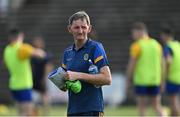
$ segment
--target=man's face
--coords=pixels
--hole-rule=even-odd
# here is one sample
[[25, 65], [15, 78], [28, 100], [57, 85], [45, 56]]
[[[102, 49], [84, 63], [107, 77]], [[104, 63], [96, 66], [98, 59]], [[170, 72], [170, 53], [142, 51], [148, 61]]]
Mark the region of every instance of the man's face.
[[91, 30], [91, 25], [88, 25], [87, 21], [84, 19], [77, 19], [79, 20], [74, 20], [71, 25], [68, 26], [68, 29], [69, 31], [73, 36], [75, 40], [82, 40], [87, 39], [87, 36], [88, 34]]
[[139, 30], [134, 30], [136, 29], [132, 30], [132, 38], [135, 40], [142, 38], [143, 35], [143, 31]]
[[45, 49], [43, 48], [45, 48], [45, 44], [42, 38], [40, 37], [36, 37], [33, 41], [33, 45], [37, 48]]
[[166, 43], [167, 40], [168, 42], [169, 36], [163, 33], [162, 34], [161, 32], [160, 37], [163, 43]]

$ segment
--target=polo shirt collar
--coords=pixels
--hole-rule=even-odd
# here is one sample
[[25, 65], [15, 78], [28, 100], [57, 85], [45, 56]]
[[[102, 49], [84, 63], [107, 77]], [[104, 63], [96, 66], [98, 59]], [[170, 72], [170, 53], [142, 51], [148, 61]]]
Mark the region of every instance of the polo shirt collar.
[[75, 44], [73, 44], [72, 49], [76, 51], [78, 51], [84, 48], [88, 48], [89, 42], [91, 39], [88, 38], [84, 45], [80, 48], [77, 50], [75, 48]]

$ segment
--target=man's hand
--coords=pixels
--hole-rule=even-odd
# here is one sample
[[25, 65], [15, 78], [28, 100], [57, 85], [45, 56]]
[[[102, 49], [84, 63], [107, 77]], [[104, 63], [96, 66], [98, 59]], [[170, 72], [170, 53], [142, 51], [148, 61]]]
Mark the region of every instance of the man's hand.
[[165, 83], [161, 83], [160, 88], [160, 92], [163, 93], [165, 92]]
[[78, 80], [79, 73], [78, 72], [68, 71], [67, 70], [67, 74], [66, 79], [71, 81]]
[[33, 50], [33, 55], [37, 57], [44, 58], [46, 55], [45, 51], [41, 49], [35, 48], [34, 52]]
[[129, 95], [129, 91], [131, 91], [132, 85], [132, 81], [129, 79], [127, 79], [126, 82], [126, 95], [128, 96]]
[[62, 88], [59, 88], [63, 91], [66, 92], [67, 90], [67, 88], [65, 84]]

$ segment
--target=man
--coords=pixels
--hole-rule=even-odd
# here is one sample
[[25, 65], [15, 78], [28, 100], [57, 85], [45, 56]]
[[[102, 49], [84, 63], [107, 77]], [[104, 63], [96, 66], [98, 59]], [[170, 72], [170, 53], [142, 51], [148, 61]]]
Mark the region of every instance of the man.
[[173, 116], [178, 116], [180, 115], [179, 108], [179, 96], [178, 98], [180, 91], [180, 44], [179, 42], [174, 40], [173, 35], [173, 33], [171, 29], [167, 27], [166, 27], [164, 28], [163, 28], [160, 34], [161, 38], [164, 43], [164, 55], [166, 62], [166, 75], [167, 79], [166, 87], [166, 91], [169, 96], [170, 100], [170, 104], [171, 114]]
[[161, 70], [162, 62], [162, 50], [160, 44], [154, 39], [148, 36], [148, 32], [146, 27], [144, 23], [140, 22], [138, 22], [133, 25], [132, 32], [132, 36], [135, 41], [131, 46], [130, 51], [130, 58], [128, 68], [127, 70], [128, 82], [133, 78], [133, 84], [135, 88], [135, 92], [137, 96], [137, 103], [140, 115], [140, 116], [144, 116], [145, 115], [146, 103], [146, 98], [148, 97], [152, 100], [152, 104], [154, 109], [159, 116], [163, 115], [162, 111], [161, 102], [160, 91], [160, 87], [162, 79], [162, 68]]
[[[49, 109], [48, 110], [49, 106], [49, 97], [48, 95], [46, 81], [47, 81], [46, 77], [48, 73], [52, 70], [53, 66], [51, 62], [50, 61], [51, 57], [46, 51], [46, 57], [42, 58], [40, 58], [35, 56], [31, 58], [32, 71], [33, 75], [33, 88], [40, 96], [40, 98], [42, 102], [42, 114], [44, 115], [48, 115]], [[45, 51], [45, 43], [42, 37], [36, 37], [34, 38], [32, 43], [35, 48], [37, 48], [41, 49]], [[38, 111], [38, 108], [34, 109], [37, 111]], [[37, 105], [36, 107], [38, 107]]]
[[[80, 80], [82, 87], [81, 92], [76, 94], [71, 91], [68, 92], [69, 99], [67, 116], [99, 116], [103, 115], [104, 106], [103, 103], [103, 98], [101, 86], [106, 85], [110, 85], [111, 83], [111, 75], [110, 70], [108, 66], [108, 61], [103, 47], [101, 43], [92, 40], [88, 38], [88, 33], [90, 33], [92, 27], [90, 23], [90, 19], [88, 15], [83, 11], [79, 11], [71, 16], [69, 19], [68, 31], [73, 35], [74, 40], [74, 44], [69, 47], [64, 51], [64, 55], [62, 63], [62, 67], [67, 71], [67, 80]], [[92, 61], [94, 65], [98, 68], [99, 72], [96, 74], [90, 74], [88, 70], [90, 66], [89, 60], [90, 61]]]
[[20, 116], [29, 116], [33, 115], [32, 95], [31, 92], [32, 86], [33, 84], [32, 79], [32, 75], [30, 61], [30, 57], [33, 56], [44, 57], [45, 55], [44, 51], [43, 51], [39, 49], [35, 49], [31, 46], [28, 44], [24, 44], [23, 42], [24, 38], [24, 34], [20, 31], [18, 29], [14, 29], [10, 31], [9, 36], [9, 43], [6, 47], [4, 51], [4, 60], [6, 65], [8, 69], [10, 74], [10, 78], [9, 87], [11, 91], [12, 95], [15, 100], [17, 104], [18, 112]]

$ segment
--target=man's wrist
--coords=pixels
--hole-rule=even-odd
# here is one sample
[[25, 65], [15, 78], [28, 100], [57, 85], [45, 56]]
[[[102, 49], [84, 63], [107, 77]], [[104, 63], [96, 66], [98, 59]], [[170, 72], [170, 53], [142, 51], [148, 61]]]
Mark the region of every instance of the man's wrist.
[[76, 80], [83, 80], [84, 76], [85, 73], [77, 72], [77, 75]]

